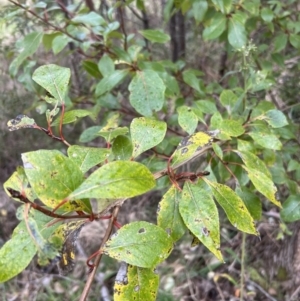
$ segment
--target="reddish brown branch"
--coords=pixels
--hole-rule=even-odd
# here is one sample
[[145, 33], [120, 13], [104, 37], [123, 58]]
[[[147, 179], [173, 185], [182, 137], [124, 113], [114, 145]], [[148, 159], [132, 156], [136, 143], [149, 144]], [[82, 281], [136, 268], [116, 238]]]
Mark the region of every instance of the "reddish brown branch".
[[79, 301], [85, 301], [88, 295], [90, 289], [98, 267], [100, 263], [102, 256], [102, 254], [101, 249], [102, 249], [109, 238], [112, 232], [115, 220], [117, 219], [117, 216], [119, 212], [120, 207], [116, 206], [113, 210], [111, 218], [104, 237], [100, 246], [98, 255], [96, 257], [94, 263], [94, 267], [91, 271], [86, 282], [85, 286]]

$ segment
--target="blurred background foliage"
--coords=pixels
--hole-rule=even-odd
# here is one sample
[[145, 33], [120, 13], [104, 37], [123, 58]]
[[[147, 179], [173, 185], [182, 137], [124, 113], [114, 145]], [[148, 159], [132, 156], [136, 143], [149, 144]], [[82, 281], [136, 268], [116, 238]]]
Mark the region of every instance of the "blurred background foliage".
[[[148, 1], [79, 1], [65, 0], [61, 1], [28, 1], [3, 3], [0, 12], [0, 69], [1, 73], [0, 120], [0, 183], [4, 182], [21, 162], [20, 153], [40, 149], [63, 149], [62, 145], [46, 137], [42, 132], [31, 130], [8, 132], [6, 122], [20, 114], [26, 114], [35, 119], [38, 124], [46, 127], [44, 93], [30, 78], [37, 66], [52, 63], [72, 68], [69, 108], [86, 109], [95, 112], [90, 116], [65, 126], [65, 134], [71, 143], [89, 142], [91, 146], [104, 146], [104, 141], [100, 138], [89, 141], [82, 133], [92, 126], [105, 124], [106, 119], [112, 111], [119, 111], [122, 115], [122, 124], [128, 124], [137, 114], [126, 105], [128, 80], [124, 81], [109, 93], [100, 96], [94, 93], [98, 83], [105, 76], [98, 68], [99, 59], [108, 54], [115, 60], [126, 61], [126, 53], [120, 51], [130, 49], [141, 65], [148, 65], [158, 72], [167, 67], [180, 84], [180, 93], [176, 91], [177, 85], [169, 84], [174, 90], [169, 92], [170, 101], [165, 111], [169, 123], [183, 135], [184, 131], [178, 129], [176, 107], [185, 104], [192, 104], [195, 99], [204, 99], [216, 104], [222, 89], [231, 89], [238, 93], [242, 92], [237, 87], [244, 87], [243, 69], [260, 71], [271, 84], [270, 88], [251, 92], [248, 97], [250, 105], [265, 99], [288, 116], [295, 136], [293, 144], [285, 144], [284, 149], [287, 153], [277, 160], [271, 169], [274, 182], [278, 185], [280, 199], [286, 199], [290, 194], [290, 189], [297, 191], [300, 178], [299, 159], [299, 133], [300, 111], [299, 89], [300, 39], [300, 10], [299, 1], [288, 0], [282, 1], [251, 0], [247, 1], [158, 0]], [[161, 282], [158, 300], [239, 300], [238, 283], [241, 271], [240, 258], [243, 234], [234, 232], [226, 223], [222, 226], [222, 246], [226, 252], [226, 265], [220, 265], [203, 246], [197, 246], [195, 252], [190, 252], [190, 242], [186, 237], [176, 248], [167, 262], [160, 266]], [[288, 225], [281, 221], [278, 211], [269, 204], [264, 204], [262, 219], [258, 225], [261, 241], [254, 237], [247, 237], [245, 245], [247, 256], [246, 265], [248, 300], [298, 300], [300, 277], [300, 253], [299, 222]], [[95, 222], [83, 230], [78, 246], [79, 262], [71, 277], [58, 277], [55, 264], [44, 271], [32, 263], [26, 271], [11, 281], [0, 286], [3, 300], [76, 300], [82, 289], [81, 279], [85, 279], [85, 259], [98, 248], [93, 239], [100, 236], [105, 226]], [[134, 199], [125, 203], [120, 223], [138, 219], [155, 220], [155, 210], [161, 194], [157, 192], [145, 195], [137, 204]], [[89, 300], [110, 300], [112, 283], [117, 269], [115, 261], [105, 257]], [[2, 190], [1, 184], [0, 193], [0, 238], [1, 245], [8, 239], [16, 223], [15, 216], [16, 204], [9, 200]], [[247, 36], [253, 48], [250, 55], [237, 51], [229, 37], [230, 27], [226, 22], [235, 18], [240, 18], [237, 23], [242, 25], [238, 37]], [[43, 41], [34, 54], [28, 55], [16, 69], [11, 63], [21, 53], [24, 46], [24, 38], [33, 32], [44, 32]], [[159, 29], [169, 34], [171, 40], [164, 43], [151, 43], [140, 30]], [[207, 129], [211, 107], [204, 108], [202, 129]], [[286, 174], [293, 184], [287, 185]], [[192, 87], [197, 89], [197, 95], [193, 94]], [[97, 13], [84, 18], [90, 12]], [[144, 52], [136, 51], [140, 47]]]

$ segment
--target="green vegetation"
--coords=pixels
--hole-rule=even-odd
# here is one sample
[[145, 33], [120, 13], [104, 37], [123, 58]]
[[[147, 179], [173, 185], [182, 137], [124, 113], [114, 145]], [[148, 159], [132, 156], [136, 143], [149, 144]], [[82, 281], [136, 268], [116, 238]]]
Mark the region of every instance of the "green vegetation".
[[[183, 250], [191, 245], [200, 247], [206, 261], [198, 271], [191, 269], [191, 274], [206, 276], [226, 262], [237, 260], [240, 264], [240, 275], [214, 274], [214, 284], [224, 278], [238, 291], [239, 300], [253, 300], [245, 278], [261, 283], [251, 270], [246, 273], [245, 235], [261, 236], [256, 226], [262, 218], [262, 213], [270, 208], [281, 214], [282, 235], [289, 233], [284, 223], [300, 220], [299, 199], [299, 143], [297, 117], [297, 98], [283, 96], [300, 83], [284, 88], [288, 77], [295, 77], [299, 66], [300, 24], [297, 1], [168, 0], [163, 7], [159, 1], [75, 2], [34, 2], [28, 5], [10, 0], [10, 4], [2, 10], [4, 24], [13, 30], [12, 41], [1, 51], [10, 59], [9, 74], [32, 98], [26, 110], [18, 111], [7, 123], [7, 130], [28, 132], [39, 131], [39, 140], [47, 140], [47, 144], [21, 154], [22, 165], [4, 182], [4, 188], [9, 197], [21, 203], [16, 214], [19, 222], [10, 239], [0, 248], [0, 282], [7, 282], [27, 268], [34, 257], [40, 266], [47, 266], [61, 253], [59, 268], [61, 275], [66, 275], [74, 269], [76, 240], [83, 226], [108, 219], [96, 253], [87, 260], [88, 273], [83, 288], [64, 298], [86, 300], [88, 293], [94, 295], [92, 283], [100, 263], [117, 269], [107, 258], [122, 262], [114, 283], [108, 285], [115, 300], [175, 300], [168, 291], [168, 282], [164, 281], [164, 289], [159, 290], [160, 276], [172, 274], [169, 263], [195, 252]], [[143, 204], [135, 208], [144, 212], [144, 217], [128, 221], [122, 215], [127, 202]], [[221, 239], [229, 240], [240, 234], [241, 255], [224, 245]], [[158, 208], [156, 219], [145, 215], [154, 206]], [[58, 300], [49, 289], [41, 298]]]

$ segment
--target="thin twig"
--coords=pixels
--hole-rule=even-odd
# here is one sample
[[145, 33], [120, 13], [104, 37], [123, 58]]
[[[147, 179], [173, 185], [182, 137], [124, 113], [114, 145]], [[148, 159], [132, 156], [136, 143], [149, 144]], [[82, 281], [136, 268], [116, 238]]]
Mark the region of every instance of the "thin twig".
[[74, 40], [75, 40], [82, 43], [83, 41], [80, 39], [75, 37], [70, 34], [65, 30], [60, 27], [57, 26], [49, 22], [43, 18], [41, 17], [33, 11], [29, 9], [28, 9], [21, 4], [12, 0], [8, 0], [8, 1], [17, 6], [23, 9], [27, 12], [31, 14], [44, 23], [58, 31], [62, 33], [63, 33], [68, 36]]
[[244, 291], [245, 273], [245, 264], [246, 240], [246, 233], [243, 232], [242, 235], [242, 242], [241, 251], [242, 249], [241, 258], [241, 272], [240, 289], [240, 293], [241, 291], [240, 297], [240, 301], [243, 301], [244, 295]]
[[88, 295], [90, 289], [98, 267], [100, 263], [102, 256], [102, 254], [101, 249], [102, 249], [109, 238], [112, 232], [114, 226], [114, 222], [116, 219], [119, 212], [120, 207], [116, 206], [113, 210], [111, 218], [104, 237], [102, 241], [101, 245], [99, 249], [99, 253], [96, 257], [94, 263], [94, 267], [90, 274], [89, 275], [87, 280], [83, 291], [79, 300], [80, 301], [85, 301]]
[[278, 300], [273, 297], [262, 288], [261, 286], [254, 282], [250, 280], [248, 282], [259, 290], [268, 298], [272, 301], [276, 301]]

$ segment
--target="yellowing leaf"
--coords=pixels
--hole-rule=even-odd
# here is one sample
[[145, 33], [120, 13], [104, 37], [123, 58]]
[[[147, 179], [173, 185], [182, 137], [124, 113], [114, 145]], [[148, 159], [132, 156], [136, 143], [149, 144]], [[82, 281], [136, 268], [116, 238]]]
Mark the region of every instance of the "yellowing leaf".
[[238, 195], [229, 187], [225, 185], [219, 183], [211, 182], [208, 179], [204, 178], [203, 179], [211, 188], [214, 196], [216, 200], [221, 206], [224, 210], [229, 220], [233, 226], [242, 231], [248, 233], [257, 235], [257, 232], [255, 228], [254, 221], [252, 217], [244, 203]]
[[145, 300], [150, 301], [155, 301], [157, 293], [159, 282], [159, 275], [151, 269], [142, 268], [130, 265], [126, 265], [123, 261], [116, 277], [114, 288], [114, 301], [119, 301], [130, 300], [141, 301]]
[[94, 172], [76, 189], [68, 196], [68, 200], [74, 200], [88, 198], [106, 198], [110, 199], [127, 198], [142, 194], [152, 189], [155, 185], [155, 181], [151, 172], [143, 165], [139, 163], [130, 161], [115, 161], [104, 165]]
[[190, 136], [183, 138], [182, 140], [175, 151], [172, 156], [171, 167], [175, 167], [191, 158], [196, 152], [200, 152], [204, 147], [209, 145], [213, 141], [213, 137], [217, 135], [220, 131], [213, 131], [209, 132], [198, 132]]
[[248, 173], [249, 178], [252, 182], [256, 189], [268, 199], [273, 203], [278, 206], [281, 207], [280, 201], [276, 200], [275, 195], [277, 191], [277, 189], [273, 182], [267, 175], [256, 169], [251, 168], [242, 166], [244, 167], [244, 168]]
[[126, 225], [121, 228], [108, 240], [102, 250], [102, 252], [120, 261], [140, 267], [149, 268], [153, 268], [158, 264], [168, 257], [173, 247], [173, 241], [163, 229], [153, 224], [142, 221], [140, 222], [134, 222]]
[[159, 204], [157, 212], [157, 225], [166, 230], [166, 232], [170, 234], [173, 240], [176, 241], [180, 239], [183, 235], [186, 229], [179, 211], [180, 193], [176, 187], [173, 184], [170, 189], [165, 193], [162, 199]]
[[180, 213], [184, 222], [188, 228], [220, 261], [224, 261], [222, 255], [220, 251], [220, 240], [219, 217], [217, 208], [214, 202], [210, 193], [206, 191], [200, 186], [197, 184], [193, 184], [186, 182], [183, 189], [179, 206]]

